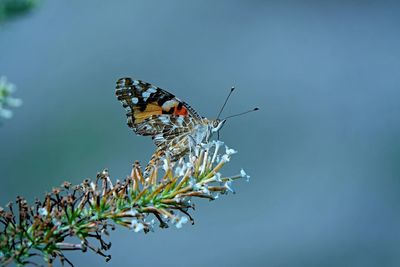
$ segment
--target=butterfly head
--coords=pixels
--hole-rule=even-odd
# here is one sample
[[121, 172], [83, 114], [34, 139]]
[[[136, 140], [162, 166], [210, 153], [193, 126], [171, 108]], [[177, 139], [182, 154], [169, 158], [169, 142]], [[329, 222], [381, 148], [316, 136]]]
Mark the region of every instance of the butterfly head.
[[224, 120], [220, 119], [213, 119], [211, 120], [207, 120], [207, 125], [208, 131], [207, 137], [206, 139], [210, 138], [212, 134], [217, 133], [219, 140], [219, 132], [225, 123], [226, 122], [225, 118]]
[[212, 133], [218, 132], [223, 126], [226, 121], [227, 120], [215, 119], [214, 120], [210, 120], [209, 123], [210, 128]]

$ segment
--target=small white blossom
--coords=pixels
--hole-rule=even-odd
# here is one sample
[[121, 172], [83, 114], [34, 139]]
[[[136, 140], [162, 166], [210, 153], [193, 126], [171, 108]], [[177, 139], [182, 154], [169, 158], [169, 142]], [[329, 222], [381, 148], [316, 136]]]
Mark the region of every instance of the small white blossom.
[[219, 140], [213, 140], [211, 143], [215, 146], [215, 150], [219, 151], [217, 150], [225, 143]]
[[11, 118], [13, 114], [11, 110], [5, 109], [0, 109], [0, 116], [6, 119], [10, 119]]
[[39, 215], [43, 216], [47, 216], [48, 214], [47, 209], [45, 208], [39, 208], [38, 211]]
[[187, 162], [186, 165], [187, 168], [192, 168], [193, 166], [194, 165], [190, 162]]
[[96, 184], [93, 182], [91, 182], [90, 185], [93, 191], [96, 191]]
[[154, 232], [155, 220], [153, 219], [149, 222], [147, 222], [149, 231]]
[[246, 174], [246, 172], [242, 169], [241, 168], [240, 174], [242, 178], [246, 178], [246, 181], [249, 182], [250, 178], [250, 176]]
[[185, 225], [188, 221], [188, 218], [185, 216], [180, 217], [178, 220], [177, 220], [175, 224], [176, 228], [180, 229], [180, 227], [181, 229], [184, 223]]
[[225, 153], [222, 157], [222, 161], [227, 162], [231, 161], [230, 160], [230, 155], [226, 154]]
[[180, 194], [176, 195], [173, 199], [176, 203], [182, 203], [183, 201], [183, 199], [182, 199]]
[[8, 93], [11, 93], [15, 91], [15, 85], [11, 83], [8, 82], [6, 77], [5, 76], [1, 76], [0, 79], [0, 88], [4, 88]]
[[196, 162], [197, 158], [196, 156], [190, 156], [189, 162], [192, 166], [196, 165], [194, 163]]
[[223, 145], [223, 142], [218, 140], [219, 141], [214, 141], [213, 144], [215, 145], [214, 152], [213, 156], [211, 160], [211, 163], [214, 163], [218, 155], [219, 148]]
[[208, 190], [207, 186], [203, 186], [200, 188], [202, 193], [209, 195], [210, 193], [209, 188]]
[[196, 179], [192, 177], [191, 177], [189, 181], [189, 185], [193, 187], [193, 189], [197, 191], [198, 190], [200, 189], [200, 185], [198, 184], [197, 183]]
[[229, 191], [233, 193], [235, 193], [235, 192], [232, 187], [232, 181], [227, 181], [226, 183], [225, 181], [224, 187]]
[[237, 151], [233, 149], [228, 147], [229, 146], [225, 146], [226, 150], [226, 154], [229, 156], [237, 153]]
[[134, 232], [138, 232], [144, 229], [144, 225], [142, 223], [137, 221], [138, 220], [132, 220], [131, 227], [132, 228]]
[[175, 169], [174, 174], [176, 176], [183, 176], [185, 171], [185, 166], [179, 167], [181, 166], [177, 166]]
[[215, 173], [214, 177], [217, 182], [222, 182], [221, 175], [222, 174], [218, 172], [216, 173]]
[[17, 98], [12, 98], [10, 97], [6, 99], [6, 104], [11, 107], [18, 107], [22, 105], [22, 100]]
[[19, 107], [22, 103], [23, 102], [19, 99], [11, 97], [10, 94], [15, 91], [15, 86], [7, 81], [6, 77], [2, 76], [1, 78], [0, 76], [0, 117], [7, 119], [9, 119], [13, 116], [13, 112], [7, 108]]
[[187, 169], [192, 167], [191, 163], [187, 162], [187, 163], [182, 160], [181, 159], [179, 163], [175, 169], [175, 176], [177, 176], [181, 177], [185, 175], [187, 170]]
[[178, 195], [174, 197], [174, 201], [178, 202], [176, 203], [181, 203], [187, 205], [185, 206], [190, 206], [191, 202], [190, 197], [184, 196], [183, 198], [179, 193]]
[[53, 218], [52, 221], [55, 226], [61, 226], [61, 221], [57, 220], [58, 219]]
[[210, 150], [213, 145], [213, 142], [209, 142], [207, 143], [201, 143], [200, 145], [203, 150]]
[[138, 213], [139, 212], [135, 209], [131, 209], [127, 212], [126, 213], [126, 214], [132, 216], [136, 216]]
[[169, 165], [167, 160], [168, 159], [164, 158], [163, 163], [163, 167], [164, 171], [167, 171], [169, 169]]

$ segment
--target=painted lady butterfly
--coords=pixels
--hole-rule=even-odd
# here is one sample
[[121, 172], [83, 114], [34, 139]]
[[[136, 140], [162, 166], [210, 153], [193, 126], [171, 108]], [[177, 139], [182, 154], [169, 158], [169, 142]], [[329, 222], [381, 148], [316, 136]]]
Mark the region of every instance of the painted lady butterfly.
[[152, 158], [149, 165], [155, 165], [160, 157], [167, 154], [174, 160], [178, 159], [186, 155], [193, 146], [202, 142], [208, 141], [212, 134], [218, 131], [222, 127], [226, 120], [215, 119], [211, 120], [200, 116], [193, 108], [170, 93], [160, 88], [148, 83], [138, 80], [133, 80], [130, 78], [122, 78], [117, 81], [116, 90], [117, 99], [122, 102], [123, 106], [126, 110], [127, 122], [128, 126], [137, 134], [145, 136], [151, 136], [155, 143], [157, 149]]

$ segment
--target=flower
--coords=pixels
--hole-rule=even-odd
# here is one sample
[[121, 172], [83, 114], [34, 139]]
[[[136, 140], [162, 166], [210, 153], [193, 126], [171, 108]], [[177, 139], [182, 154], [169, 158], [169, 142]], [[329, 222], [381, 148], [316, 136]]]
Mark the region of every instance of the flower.
[[132, 216], [132, 217], [137, 215], [138, 213], [139, 212], [135, 209], [130, 209], [127, 213], [126, 211], [126, 215], [131, 216]]
[[1, 108], [1, 105], [0, 108], [0, 117], [2, 117], [6, 119], [10, 119], [11, 118], [13, 114], [12, 111], [7, 109]]
[[192, 164], [189, 162], [185, 162], [182, 157], [177, 164], [175, 168], [174, 176], [184, 176], [186, 172], [186, 170], [192, 167]]
[[39, 215], [43, 216], [47, 216], [48, 214], [47, 209], [45, 208], [39, 208], [38, 211]]
[[132, 228], [134, 232], [139, 232], [145, 228], [144, 224], [140, 222], [139, 222], [136, 220], [132, 220], [131, 225], [131, 230]]
[[203, 186], [199, 188], [202, 193], [209, 195], [210, 193], [209, 188], [208, 190], [207, 186]]
[[58, 227], [58, 226], [62, 226], [60, 225], [62, 224], [61, 221], [55, 218], [53, 218], [52, 221], [53, 224]]
[[237, 153], [237, 151], [233, 149], [228, 147], [229, 146], [225, 146], [226, 150], [226, 155], [230, 156]]
[[152, 219], [152, 220], [148, 222], [144, 221], [147, 223], [147, 227], [149, 231], [154, 232], [155, 220], [156, 219]]
[[229, 191], [233, 193], [235, 193], [235, 192], [232, 187], [232, 181], [229, 180], [224, 183], [224, 187]]
[[249, 182], [250, 178], [250, 176], [246, 174], [246, 172], [242, 169], [241, 168], [240, 174], [242, 178], [246, 178], [246, 181]]
[[11, 118], [13, 114], [11, 110], [8, 108], [13, 108], [21, 106], [22, 102], [20, 99], [11, 97], [11, 95], [15, 90], [15, 85], [7, 81], [6, 77], [2, 76], [1, 78], [0, 76], [0, 117], [7, 119]]
[[226, 154], [225, 153], [222, 157], [222, 161], [227, 162], [231, 161], [230, 160], [230, 155]]
[[169, 169], [169, 163], [167, 159], [168, 158], [164, 158], [163, 162], [163, 166], [162, 166], [165, 172], [166, 171]]
[[215, 180], [218, 182], [222, 182], [221, 175], [221, 173], [217, 172], [214, 176]]
[[180, 229], [180, 227], [181, 229], [184, 223], [185, 225], [188, 221], [188, 218], [185, 216], [181, 216], [183, 217], [176, 218], [176, 222], [175, 224], [176, 228]]
[[22, 104], [22, 100], [17, 98], [12, 98], [10, 97], [6, 99], [6, 104], [11, 107], [20, 107]]
[[217, 157], [219, 149], [223, 144], [223, 142], [218, 140], [219, 141], [213, 141], [214, 146], [215, 144], [214, 154], [211, 160], [211, 163], [214, 163]]

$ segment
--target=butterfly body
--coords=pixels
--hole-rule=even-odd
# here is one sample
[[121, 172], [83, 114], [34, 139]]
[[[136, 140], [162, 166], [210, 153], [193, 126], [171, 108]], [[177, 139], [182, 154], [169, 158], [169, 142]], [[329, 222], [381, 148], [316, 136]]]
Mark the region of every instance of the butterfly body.
[[130, 78], [122, 78], [117, 81], [116, 90], [117, 99], [122, 102], [123, 106], [126, 110], [127, 122], [128, 126], [137, 134], [145, 136], [151, 136], [157, 148], [156, 152], [153, 157], [153, 161], [157, 157], [167, 154], [174, 160], [186, 155], [190, 149], [197, 144], [208, 140], [212, 134], [220, 129], [225, 121], [215, 120], [210, 120], [201, 116], [190, 106], [167, 91], [148, 83], [138, 80], [134, 80]]

